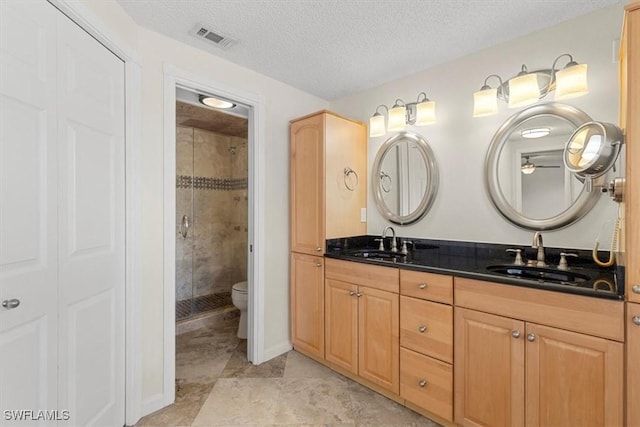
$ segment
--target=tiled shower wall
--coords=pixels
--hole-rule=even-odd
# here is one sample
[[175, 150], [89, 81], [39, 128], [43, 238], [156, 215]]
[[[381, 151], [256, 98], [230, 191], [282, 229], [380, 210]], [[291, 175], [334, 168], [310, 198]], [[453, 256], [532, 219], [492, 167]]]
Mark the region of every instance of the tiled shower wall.
[[[177, 126], [176, 202], [176, 260], [176, 301], [184, 306], [191, 305], [194, 309], [209, 300], [205, 305], [222, 306], [231, 304], [230, 294], [232, 285], [247, 278], [247, 229], [248, 225], [247, 210], [247, 190], [248, 160], [247, 139], [215, 133], [195, 128]], [[183, 215], [188, 215], [191, 225], [185, 238], [179, 233]], [[178, 318], [187, 316], [177, 313]]]

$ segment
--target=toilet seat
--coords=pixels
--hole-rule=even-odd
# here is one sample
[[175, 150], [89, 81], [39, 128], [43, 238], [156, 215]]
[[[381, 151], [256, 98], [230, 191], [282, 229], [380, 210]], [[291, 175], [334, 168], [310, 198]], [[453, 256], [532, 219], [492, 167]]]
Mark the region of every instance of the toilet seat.
[[232, 290], [237, 292], [240, 293], [248, 293], [248, 283], [247, 281], [243, 281], [241, 282], [236, 283], [232, 286]]

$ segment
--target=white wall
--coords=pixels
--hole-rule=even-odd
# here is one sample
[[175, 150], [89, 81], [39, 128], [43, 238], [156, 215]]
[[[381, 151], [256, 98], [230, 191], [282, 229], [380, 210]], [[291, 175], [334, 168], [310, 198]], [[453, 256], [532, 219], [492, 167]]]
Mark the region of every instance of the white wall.
[[[562, 53], [571, 53], [577, 62], [589, 64], [589, 95], [566, 102], [586, 112], [595, 120], [618, 123], [618, 64], [613, 62], [613, 41], [620, 38], [623, 13], [623, 3], [599, 11], [447, 63], [361, 93], [332, 102], [330, 108], [340, 114], [367, 122], [378, 104], [392, 105], [398, 96], [408, 102], [414, 101], [420, 91], [425, 91], [429, 97], [437, 102], [437, 123], [431, 126], [409, 128], [427, 139], [435, 153], [440, 169], [440, 188], [434, 204], [429, 213], [418, 223], [406, 227], [395, 226], [399, 235], [426, 238], [507, 243], [531, 245], [532, 232], [520, 229], [507, 221], [494, 209], [484, 189], [484, 158], [490, 142], [497, 128], [509, 117], [521, 109], [507, 109], [505, 102], [499, 101], [499, 115], [479, 118], [472, 118], [473, 101], [471, 95], [481, 87], [486, 76], [499, 73], [504, 79], [515, 75], [524, 62], [530, 70], [550, 68], [553, 60]], [[618, 206], [606, 196], [602, 196], [596, 207], [580, 221], [562, 230], [544, 233], [545, 245], [576, 248], [590, 248], [603, 223], [616, 217]], [[368, 234], [379, 234], [388, 223], [377, 211], [370, 192], [368, 207]], [[378, 148], [392, 133], [385, 136], [369, 139], [369, 163], [370, 171]], [[541, 102], [554, 101], [552, 93]]]
[[137, 50], [142, 69], [142, 128], [140, 181], [141, 185], [141, 263], [140, 267], [142, 312], [141, 328], [142, 342], [142, 395], [143, 407], [162, 393], [163, 331], [163, 114], [164, 66], [168, 64], [227, 88], [256, 95], [264, 102], [266, 115], [266, 167], [265, 186], [266, 190], [265, 235], [267, 246], [265, 265], [265, 325], [264, 354], [271, 354], [289, 344], [288, 278], [289, 270], [289, 215], [288, 202], [289, 175], [288, 122], [292, 119], [328, 107], [326, 101], [200, 50], [188, 46], [137, 26], [114, 0], [84, 0], [85, 6], [98, 16], [115, 34]]

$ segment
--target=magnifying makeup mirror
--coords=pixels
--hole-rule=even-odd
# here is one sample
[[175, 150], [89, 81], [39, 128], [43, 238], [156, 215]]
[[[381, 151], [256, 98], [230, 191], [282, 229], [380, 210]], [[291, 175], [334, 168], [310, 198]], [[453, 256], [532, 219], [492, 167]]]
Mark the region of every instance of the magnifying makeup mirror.
[[620, 152], [623, 142], [623, 135], [621, 129], [613, 124], [594, 121], [590, 121], [577, 128], [570, 138], [564, 149], [563, 160], [567, 169], [578, 176], [584, 177], [587, 191], [591, 191], [593, 180], [605, 174], [612, 168]]

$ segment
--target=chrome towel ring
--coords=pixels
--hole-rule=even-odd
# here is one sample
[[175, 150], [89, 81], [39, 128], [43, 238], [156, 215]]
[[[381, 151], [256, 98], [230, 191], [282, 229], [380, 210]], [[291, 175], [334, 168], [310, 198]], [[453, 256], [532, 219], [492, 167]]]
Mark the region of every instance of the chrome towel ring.
[[[348, 166], [344, 168], [344, 179], [345, 187], [350, 191], [354, 191], [357, 186], [358, 186], [359, 182], [358, 174], [356, 173], [357, 172]], [[353, 185], [349, 185], [349, 176], [354, 174], [355, 178], [355, 184]]]

